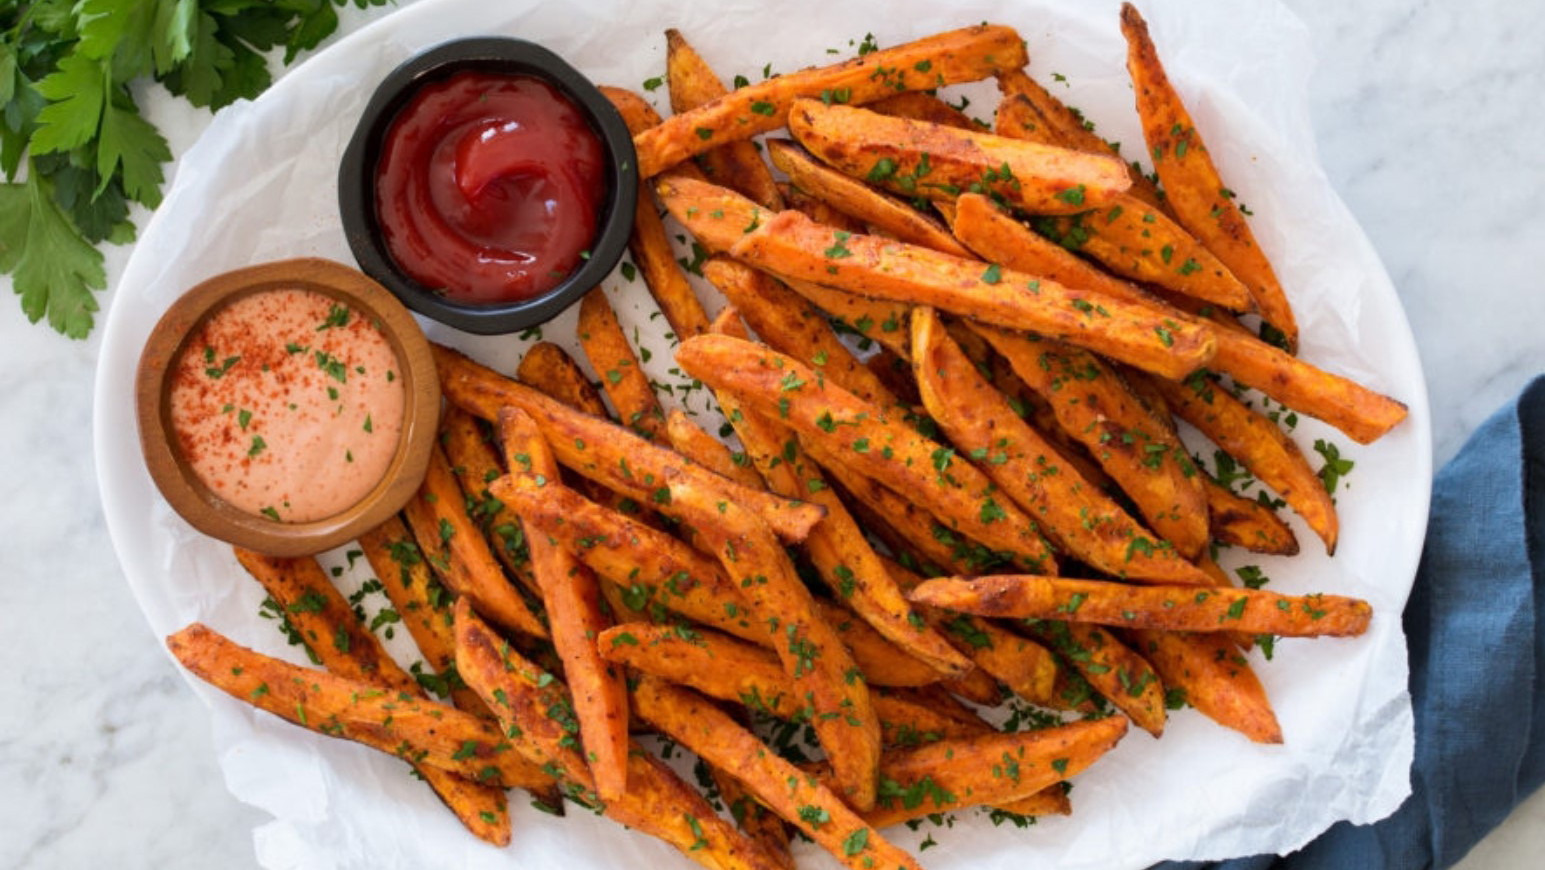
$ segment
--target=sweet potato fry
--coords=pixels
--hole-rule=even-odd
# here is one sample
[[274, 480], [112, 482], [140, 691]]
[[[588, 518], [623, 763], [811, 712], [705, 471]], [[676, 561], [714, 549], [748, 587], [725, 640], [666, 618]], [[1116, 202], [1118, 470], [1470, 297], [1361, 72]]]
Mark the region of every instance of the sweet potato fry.
[[1121, 28], [1128, 44], [1128, 65], [1145, 140], [1168, 201], [1181, 225], [1194, 234], [1250, 289], [1264, 321], [1280, 332], [1289, 351], [1297, 346], [1298, 330], [1291, 306], [1270, 264], [1221, 177], [1184, 103], [1169, 81], [1141, 14], [1130, 3], [1122, 5]]
[[[609, 419], [609, 412], [599, 392], [576, 362], [562, 348], [547, 342], [539, 342], [528, 348], [517, 368], [516, 377], [519, 382], [549, 396], [564, 405], [595, 417]], [[572, 484], [581, 494], [602, 505], [652, 524], [658, 521], [658, 517], [644, 507], [639, 500], [609, 488], [601, 482], [575, 475]]]
[[577, 331], [578, 340], [622, 424], [653, 443], [664, 443], [664, 413], [649, 381], [603, 290], [598, 288], [589, 292], [581, 301]]
[[622, 589], [625, 606], [617, 619], [629, 619], [658, 605], [702, 623], [759, 643], [767, 643], [767, 630], [751, 620], [739, 603], [741, 595], [715, 562], [683, 542], [616, 511], [606, 508], [551, 480], [542, 483], [505, 478], [490, 484], [495, 495], [512, 507], [535, 532], [553, 538], [595, 572]]
[[883, 383], [907, 405], [915, 407], [921, 405], [921, 399], [915, 381], [911, 375], [911, 367], [909, 362], [887, 348], [879, 348], [863, 362]]
[[866, 108], [884, 115], [934, 123], [959, 129], [980, 131], [986, 129], [983, 125], [967, 116], [960, 110], [934, 95], [924, 92], [905, 92], [868, 104]]
[[658, 181], [654, 187], [662, 203], [673, 217], [686, 228], [709, 253], [727, 252], [743, 235], [750, 233], [775, 214], [735, 191], [728, 188], [689, 178], [667, 177]]
[[[606, 659], [693, 689], [713, 698], [735, 703], [788, 721], [808, 714], [808, 708], [798, 698], [775, 653], [768, 649], [749, 644], [710, 630], [683, 631], [678, 628], [631, 622], [605, 630], [595, 641]], [[987, 732], [992, 728], [978, 719], [974, 729], [926, 704], [901, 696], [873, 693], [871, 699], [886, 741], [911, 745], [944, 737]]]
[[[709, 318], [677, 261], [666, 230], [645, 183], [640, 188], [629, 245], [631, 256], [650, 292], [678, 336], [683, 337], [699, 334], [706, 330]], [[660, 124], [660, 117], [651, 106], [636, 94], [619, 88], [601, 87], [602, 92], [618, 108], [633, 135]]]
[[888, 843], [835, 793], [772, 752], [765, 744], [699, 695], [645, 675], [635, 692], [635, 703], [640, 715], [667, 735], [744, 783], [762, 802], [831, 853], [842, 865], [858, 870], [876, 867], [920, 870], [920, 866], [906, 853]]
[[[237, 559], [277, 603], [284, 617], [319, 662], [331, 673], [349, 679], [363, 681], [395, 694], [425, 698], [424, 690], [413, 677], [388, 656], [376, 638], [356, 618], [349, 605], [313, 558], [279, 559], [236, 548]], [[452, 773], [410, 762], [458, 819], [479, 838], [497, 845], [506, 845], [510, 838], [510, 823], [504, 794], [494, 787], [469, 781]]]
[[764, 485], [761, 476], [751, 464], [749, 457], [732, 452], [729, 447], [709, 434], [678, 408], [673, 408], [667, 413], [666, 430], [667, 438], [673, 449], [695, 462], [717, 473], [748, 487], [759, 487]]
[[1131, 639], [1158, 671], [1168, 688], [1180, 691], [1189, 704], [1221, 725], [1238, 731], [1257, 743], [1279, 744], [1283, 742], [1282, 732], [1264, 689], [1247, 661], [1228, 636], [1217, 633], [1186, 633], [1143, 629], [1130, 632]]
[[732, 395], [722, 395], [720, 405], [735, 427], [749, 455], [772, 491], [822, 504], [828, 511], [826, 519], [812, 530], [804, 545], [811, 562], [835, 594], [886, 638], [946, 676], [959, 676], [971, 668], [970, 662], [954, 650], [946, 640], [919, 620], [842, 502], [828, 486], [818, 467], [802, 455], [797, 438], [790, 429], [741, 405]]
[[1114, 156], [1093, 154], [980, 132], [885, 115], [859, 108], [806, 99], [795, 101], [788, 115], [789, 130], [803, 146], [822, 161], [845, 174], [907, 196], [953, 200], [962, 191], [978, 187], [1016, 207], [1039, 214], [1070, 214], [1108, 205], [1130, 185], [1124, 164]]
[[247, 649], [197, 622], [165, 638], [173, 656], [194, 675], [230, 696], [317, 733], [352, 741], [490, 786], [522, 787], [541, 797], [557, 800], [555, 780], [518, 752], [492, 721], [422, 699], [417, 693], [388, 691], [377, 684], [300, 666]]
[[836, 234], [795, 212], [785, 211], [734, 243], [730, 255], [784, 278], [816, 282], [863, 295], [925, 305], [1008, 328], [1029, 330], [1093, 350], [1161, 376], [1179, 378], [1207, 363], [1217, 347], [1210, 327], [1172, 322], [1155, 308], [1063, 286], [1048, 280], [872, 236]]
[[[708, 180], [737, 190], [774, 212], [783, 208], [782, 198], [772, 176], [755, 145], [747, 140], [723, 144], [699, 155], [698, 162]], [[679, 31], [673, 28], [665, 31], [667, 43], [666, 78], [672, 111], [680, 114], [725, 96], [728, 92], [721, 80]]]
[[816, 197], [785, 182], [779, 185], [787, 208], [797, 210], [819, 223], [828, 225], [851, 232], [864, 232], [865, 226], [855, 218], [837, 209], [827, 201]]
[[[1104, 573], [1147, 581], [1206, 585], [1207, 577], [1175, 553], [1174, 549], [1160, 546], [1125, 511], [1070, 469], [1059, 467], [1056, 451], [1014, 413], [1007, 400], [982, 378], [977, 369], [946, 333], [933, 310], [920, 307], [913, 315], [914, 370], [928, 410], [958, 448], [963, 451], [1040, 525], [1042, 532], [1078, 558]], [[1094, 406], [1090, 413], [1105, 413], [1101, 406]]]
[[1218, 352], [1211, 365], [1237, 382], [1256, 389], [1287, 407], [1329, 423], [1360, 444], [1372, 443], [1407, 418], [1408, 410], [1404, 404], [1348, 379], [1322, 370], [1247, 333], [1225, 329], [1216, 329], [1219, 340]]
[[809, 712], [803, 700], [798, 698], [776, 654], [766, 647], [756, 646], [713, 631], [625, 622], [604, 631], [594, 641], [606, 660], [694, 689], [710, 697], [738, 704], [783, 719], [792, 719]]
[[528, 348], [517, 367], [516, 376], [518, 381], [551, 397], [560, 403], [590, 415], [603, 418], [608, 416], [606, 407], [600, 395], [574, 360], [560, 346], [547, 342], [537, 342]]
[[[1064, 104], [1022, 70], [1001, 72], [996, 78], [1002, 99], [997, 112], [994, 129], [1001, 135], [1040, 141], [1082, 151], [1105, 154], [1116, 153], [1115, 148], [1094, 132], [1092, 124], [1079, 112]], [[1132, 184], [1127, 193], [1168, 214], [1168, 208], [1155, 183], [1131, 163], [1126, 167]]]
[[1057, 695], [1065, 709], [1083, 709], [1089, 699], [1088, 692], [1092, 690], [1100, 694], [1141, 728], [1156, 737], [1162, 735], [1167, 716], [1164, 700], [1164, 686], [1150, 663], [1103, 627], [1080, 623], [1041, 620], [1026, 623], [1027, 629], [1061, 656], [1076, 673], [1061, 672]]
[[732, 260], [715, 256], [703, 265], [704, 276], [720, 290], [762, 340], [770, 346], [816, 368], [840, 386], [867, 401], [887, 409], [901, 401], [853, 355], [832, 330], [824, 317], [805, 299], [765, 274]]
[[[1052, 654], [1041, 645], [990, 622], [964, 614], [949, 613], [936, 608], [922, 607], [921, 612], [928, 625], [944, 633], [961, 652], [969, 656], [979, 669], [999, 682], [1017, 696], [1031, 703], [1055, 707], [1055, 687], [1059, 666]], [[922, 578], [893, 562], [886, 562], [886, 568], [899, 590], [909, 591], [922, 582]]]
[[451, 603], [449, 594], [433, 577], [421, 551], [406, 526], [395, 516], [363, 534], [359, 537], [359, 545], [402, 622], [409, 632], [432, 674], [441, 678], [444, 691], [458, 708], [475, 714], [491, 716], [480, 700], [454, 676], [454, 638], [450, 627]]
[[[611, 623], [603, 613], [596, 575], [543, 533], [528, 537], [533, 571], [541, 590], [551, 624], [552, 637], [570, 686], [581, 739], [598, 794], [606, 801], [616, 800], [627, 788], [628, 719], [627, 692], [621, 670], [610, 666], [597, 651], [595, 637]], [[556, 460], [529, 416], [512, 407], [501, 413], [498, 431], [511, 475], [534, 478], [539, 475], [557, 479], [559, 472]]]
[[1334, 554], [1339, 526], [1333, 500], [1297, 446], [1278, 426], [1243, 403], [1204, 374], [1199, 373], [1184, 384], [1166, 381], [1154, 381], [1176, 415], [1194, 426], [1279, 495], [1324, 542], [1328, 553]]
[[[723, 254], [744, 235], [753, 231], [773, 215], [750, 200], [728, 189], [689, 179], [670, 178], [659, 182], [657, 189], [666, 208], [710, 251]], [[874, 340], [904, 356], [906, 352], [906, 320], [910, 305], [870, 299], [804, 281], [787, 280], [788, 286], [861, 335]]]
[[1270, 509], [1256, 500], [1237, 495], [1209, 476], [1205, 480], [1211, 537], [1218, 542], [1243, 548], [1253, 552], [1288, 556], [1297, 554], [1299, 546], [1292, 529]]
[[797, 544], [825, 513], [821, 507], [792, 501], [739, 485], [682, 458], [673, 451], [656, 446], [607, 421], [577, 412], [546, 396], [503, 377], [449, 348], [432, 344], [444, 392], [453, 403], [486, 420], [495, 420], [502, 406], [513, 405], [532, 415], [561, 463], [576, 472], [646, 504], [667, 505], [668, 483], [678, 479], [688, 480], [722, 493], [724, 497], [755, 511], [784, 540]]
[[1051, 554], [1029, 520], [1010, 501], [994, 499], [995, 486], [976, 468], [963, 464], [945, 469], [935, 467], [953, 451], [924, 437], [905, 424], [887, 418], [881, 409], [854, 396], [790, 357], [738, 339], [707, 334], [683, 343], [676, 354], [679, 366], [717, 391], [727, 392], [766, 415], [773, 416], [812, 443], [820, 443], [850, 462], [853, 468], [918, 501], [943, 522], [998, 549], [1013, 551], [1026, 563], [1054, 564]]
[[832, 760], [843, 798], [859, 809], [874, 805], [875, 767], [878, 758], [880, 734], [867, 690], [847, 649], [816, 609], [809, 591], [799, 579], [789, 558], [766, 524], [746, 509], [688, 481], [676, 481], [670, 485], [671, 499], [705, 545], [713, 550], [729, 577], [739, 585], [753, 621], [773, 627], [774, 647], [797, 696], [810, 708], [810, 719], [823, 748]]
[[[563, 684], [518, 654], [461, 602], [455, 615], [458, 666], [467, 681], [496, 713], [505, 732], [523, 735], [518, 746], [534, 760], [559, 772], [570, 797], [597, 807], [590, 771], [574, 739], [575, 723], [570, 696]], [[633, 743], [626, 755], [628, 790], [603, 805], [602, 812], [613, 820], [662, 839], [705, 867], [716, 869], [773, 870], [779, 863], [714, 812], [704, 797], [641, 747]]]
[[1070, 815], [1072, 811], [1071, 801], [1066, 791], [1060, 783], [1041, 790], [1017, 801], [1000, 804], [999, 808], [1018, 815], [1029, 817], [1035, 817], [1057, 815]]
[[[1345, 378], [1327, 373], [1250, 335], [1242, 329], [1216, 328], [1217, 350], [1210, 367], [1260, 391], [1288, 407], [1331, 424], [1360, 443], [1372, 443], [1406, 417], [1406, 406]], [[985, 197], [969, 193], [959, 198], [954, 230], [967, 246], [984, 258], [1024, 272], [1041, 275], [1073, 288], [1092, 290], [1132, 301], [1155, 302], [1154, 298], [1123, 281], [1103, 273], [1066, 250], [1032, 232], [1004, 214]], [[1178, 322], [1197, 322], [1200, 318], [1166, 305], [1166, 313]]]
[[909, 594], [913, 600], [933, 606], [985, 616], [1024, 619], [1049, 619], [1176, 631], [1228, 631], [1296, 637], [1353, 637], [1366, 631], [1373, 611], [1367, 601], [1324, 594], [1293, 596], [1262, 590], [1129, 585], [1105, 581], [1067, 579], [1027, 575], [1001, 575], [981, 578], [941, 578], [924, 582]]
[[650, 129], [634, 134], [642, 178], [647, 178], [696, 155], [731, 141], [744, 140], [786, 125], [790, 107], [798, 97], [822, 98], [860, 104], [905, 91], [926, 90], [951, 84], [979, 80], [1002, 70], [1023, 66], [1027, 59], [1022, 39], [1011, 27], [983, 25], [942, 33], [896, 47], [872, 52], [836, 65], [779, 76], [735, 90], [725, 96], [673, 117]]
[[962, 257], [972, 256], [938, 221], [848, 175], [821, 164], [792, 141], [771, 138], [766, 145], [773, 165], [787, 174], [794, 185], [830, 203], [839, 210], [866, 223], [872, 228], [906, 242]]
[[[1125, 193], [1086, 212], [1064, 216], [1042, 216], [1033, 221], [1037, 230], [1065, 247], [1093, 257], [1115, 273], [1134, 280], [1147, 281], [1185, 295], [1235, 311], [1254, 312], [1257, 304], [1248, 287], [1201, 241], [1175, 220], [1160, 192], [1134, 165], [1125, 165], [1133, 186]], [[1003, 136], [1105, 156], [1114, 154], [1109, 145], [1074, 121], [1074, 115], [1026, 76], [1015, 73], [1000, 79], [1000, 85], [1028, 89], [1003, 100], [995, 129]]]
[[528, 546], [518, 521], [488, 490], [488, 483], [504, 473], [495, 447], [488, 442], [478, 420], [459, 408], [451, 407], [441, 415], [441, 443], [451, 469], [463, 493], [469, 514], [484, 532], [491, 550], [512, 577], [533, 595], [540, 596], [540, 591], [532, 574]]
[[865, 341], [872, 341], [901, 358], [909, 356], [908, 329], [911, 307], [909, 303], [880, 299], [873, 299], [799, 279], [784, 279], [784, 284], [811, 302], [854, 334], [861, 337], [861, 348], [867, 348]]
[[1122, 196], [1106, 206], [1073, 216], [1040, 216], [1031, 221], [1036, 230], [1061, 245], [1091, 257], [1119, 276], [1164, 287], [1177, 293], [1238, 312], [1253, 313], [1256, 303], [1248, 289], [1205, 245], [1157, 209], [1133, 197]]
[[[1084, 446], [1108, 475], [1127, 493], [1151, 528], [1185, 558], [1194, 558], [1208, 543], [1206, 500], [1199, 471], [1173, 430], [1157, 422], [1111, 366], [1088, 351], [984, 326], [975, 328], [1009, 362], [1016, 375], [1048, 404], [1064, 432]], [[1130, 538], [1122, 547], [1138, 552], [1153, 544], [1133, 544]]]
[[940, 674], [935, 668], [902, 650], [883, 636], [867, 622], [851, 611], [835, 603], [817, 598], [815, 605], [822, 618], [835, 632], [871, 685], [894, 688], [913, 688], [935, 684], [940, 681]]
[[864, 528], [881, 539], [894, 552], [920, 558], [928, 573], [955, 573], [965, 575], [992, 573], [993, 569], [1015, 563], [1013, 553], [996, 551], [984, 544], [966, 538], [945, 525], [926, 509], [853, 468], [840, 454], [807, 439], [801, 448], [824, 469], [830, 480], [839, 486]]
[[964, 715], [959, 715], [924, 694], [892, 689], [874, 693], [874, 703], [881, 722], [885, 745], [888, 749], [917, 746], [945, 739], [992, 733], [994, 729], [957, 701], [952, 702], [963, 709]]
[[1088, 720], [1040, 730], [947, 739], [920, 747], [889, 752], [882, 760], [881, 775], [886, 794], [877, 808], [862, 815], [874, 827], [883, 827], [936, 813], [943, 813], [975, 805], [997, 805], [1022, 799], [1084, 771], [1114, 746], [1127, 733], [1127, 720], [1115, 717], [1097, 720]]
[[420, 544], [430, 557], [429, 562], [446, 587], [459, 596], [470, 597], [478, 611], [504, 628], [541, 638], [549, 636], [546, 628], [507, 578], [481, 531], [468, 515], [460, 487], [441, 449], [436, 445], [414, 506], [405, 513]]

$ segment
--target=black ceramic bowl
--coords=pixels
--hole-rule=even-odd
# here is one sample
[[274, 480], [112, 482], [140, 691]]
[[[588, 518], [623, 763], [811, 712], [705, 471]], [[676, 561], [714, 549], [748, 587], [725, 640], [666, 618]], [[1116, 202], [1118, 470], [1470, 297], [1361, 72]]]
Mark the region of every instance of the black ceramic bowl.
[[[343, 227], [351, 249], [362, 270], [392, 292], [411, 310], [464, 331], [480, 334], [505, 334], [546, 322], [597, 285], [614, 269], [628, 243], [638, 192], [637, 163], [631, 135], [620, 115], [594, 84], [552, 51], [530, 42], [508, 38], [469, 38], [436, 45], [403, 63], [383, 80], [370, 100], [343, 155], [339, 178], [339, 201]], [[381, 143], [395, 116], [424, 84], [467, 71], [533, 76], [549, 83], [572, 102], [588, 120], [606, 152], [606, 192], [588, 259], [556, 286], [531, 299], [492, 305], [463, 304], [431, 291], [407, 275], [391, 257], [378, 224], [375, 182]]]

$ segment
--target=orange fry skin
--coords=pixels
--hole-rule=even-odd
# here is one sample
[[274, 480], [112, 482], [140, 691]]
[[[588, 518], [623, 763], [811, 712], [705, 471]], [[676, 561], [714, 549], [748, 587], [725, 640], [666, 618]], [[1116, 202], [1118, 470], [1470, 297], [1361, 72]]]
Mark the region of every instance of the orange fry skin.
[[419, 542], [429, 553], [426, 539], [438, 543], [443, 551], [443, 560], [431, 557], [431, 563], [439, 572], [445, 585], [458, 595], [470, 597], [480, 613], [502, 627], [540, 638], [549, 637], [548, 630], [507, 578], [486, 537], [467, 513], [461, 487], [438, 444], [432, 454], [428, 469], [416, 499], [423, 515], [408, 514]]
[[[545, 534], [527, 534], [533, 573], [540, 587], [550, 621], [552, 638], [571, 688], [582, 743], [598, 792], [603, 800], [614, 800], [626, 790], [629, 716], [624, 675], [599, 655], [594, 638], [612, 622], [603, 613], [596, 575]], [[559, 476], [558, 464], [530, 416], [511, 407], [500, 414], [499, 433], [510, 474], [521, 476], [545, 475], [555, 479]]]
[[[1112, 146], [1089, 128], [1083, 116], [1063, 103], [1021, 69], [1000, 73], [996, 78], [1002, 97], [995, 122], [995, 129], [1000, 135], [1046, 142], [1077, 150], [1103, 154], [1114, 153]], [[1127, 168], [1132, 185], [1127, 193], [1169, 214], [1168, 209], [1155, 183], [1135, 167], [1128, 164]]]
[[880, 750], [880, 730], [865, 681], [834, 629], [824, 620], [784, 549], [761, 520], [737, 504], [720, 499], [711, 491], [683, 482], [671, 484], [670, 499], [701, 540], [718, 557], [726, 573], [743, 591], [742, 597], [753, 621], [767, 626], [775, 649], [798, 698], [810, 709], [810, 720], [819, 740], [832, 762], [843, 798], [859, 809], [872, 806], [875, 799], [875, 772]]
[[[650, 185], [646, 181], [640, 187], [629, 244], [631, 256], [650, 292], [678, 336], [685, 337], [705, 332], [709, 321], [705, 311], [675, 257], [668, 234], [648, 192]], [[631, 133], [636, 135], [661, 123], [659, 114], [637, 94], [623, 89], [603, 86], [601, 91], [621, 113]], [[676, 171], [700, 175], [690, 163]]]
[[187, 670], [222, 692], [301, 727], [332, 737], [351, 740], [388, 754], [414, 758], [418, 763], [493, 786], [524, 788], [539, 796], [557, 798], [554, 779], [517, 751], [491, 720], [422, 699], [417, 693], [389, 691], [370, 681], [349, 678], [293, 664], [244, 647], [196, 622], [166, 637], [167, 648]]
[[822, 165], [795, 143], [782, 139], [770, 139], [767, 146], [773, 164], [788, 175], [795, 186], [832, 204], [835, 208], [903, 241], [962, 257], [969, 257], [970, 253], [938, 221], [846, 174]]
[[1287, 556], [1296, 555], [1299, 550], [1298, 542], [1291, 528], [1270, 509], [1255, 499], [1243, 497], [1234, 493], [1209, 476], [1205, 481], [1211, 537], [1218, 542], [1243, 548], [1252, 552]]
[[[1288, 407], [1331, 424], [1359, 443], [1372, 443], [1407, 417], [1406, 405], [1343, 377], [1325, 372], [1239, 329], [1224, 325], [1214, 329], [1218, 351], [1208, 366], [1262, 392]], [[1163, 303], [1129, 283], [1103, 272], [1004, 214], [984, 196], [966, 193], [959, 198], [953, 229], [967, 246], [986, 259], [1023, 272], [1041, 275], [1073, 288], [1090, 290], [1131, 301], [1156, 304], [1177, 322], [1200, 322], [1202, 318]]]
[[485, 420], [496, 421], [500, 410], [510, 404], [532, 415], [563, 466], [647, 505], [657, 501], [662, 487], [677, 479], [689, 480], [719, 492], [758, 513], [786, 542], [799, 543], [826, 512], [819, 506], [792, 501], [734, 483], [611, 422], [579, 412], [476, 363], [458, 351], [431, 344], [446, 399]]
[[1197, 375], [1183, 384], [1155, 379], [1153, 383], [1169, 403], [1175, 415], [1194, 426], [1247, 469], [1260, 481], [1275, 491], [1309, 526], [1324, 542], [1328, 554], [1334, 554], [1339, 532], [1339, 523], [1333, 499], [1296, 444], [1273, 422], [1245, 404], [1205, 375]]
[[623, 425], [655, 443], [664, 443], [664, 413], [647, 375], [644, 371], [603, 290], [598, 288], [589, 292], [581, 301], [577, 334], [582, 348]]
[[1019, 209], [1042, 214], [1070, 214], [1110, 205], [1130, 184], [1124, 164], [1111, 154], [1099, 155], [922, 121], [885, 115], [860, 108], [807, 99], [794, 102], [787, 123], [793, 136], [821, 161], [851, 177], [864, 180], [901, 195], [950, 200], [975, 184]]
[[1372, 606], [1360, 599], [1320, 594], [1290, 596], [1264, 590], [1170, 586], [1135, 586], [1105, 581], [1068, 579], [1030, 575], [999, 575], [979, 578], [943, 578], [926, 581], [910, 593], [912, 600], [937, 607], [990, 617], [1063, 620], [1135, 628], [1201, 632], [1224, 631], [1297, 637], [1350, 637], [1365, 633], [1372, 618]]
[[1200, 712], [1222, 725], [1237, 731], [1257, 743], [1278, 744], [1283, 742], [1282, 731], [1263, 687], [1248, 662], [1230, 637], [1217, 633], [1204, 634], [1150, 630], [1135, 630], [1129, 634], [1133, 642], [1151, 662], [1169, 688], [1184, 692], [1185, 700]]
[[1121, 28], [1128, 44], [1127, 67], [1132, 80], [1145, 140], [1167, 199], [1179, 222], [1195, 235], [1249, 288], [1265, 321], [1283, 334], [1286, 347], [1291, 351], [1298, 345], [1298, 326], [1283, 288], [1219, 173], [1187, 109], [1168, 78], [1141, 14], [1128, 2], [1121, 10]]
[[[783, 209], [783, 200], [771, 173], [755, 145], [747, 140], [725, 143], [698, 156], [698, 163], [709, 180], [735, 189], [762, 205], [774, 211]], [[725, 96], [728, 92], [716, 73], [678, 30], [672, 28], [665, 31], [667, 43], [666, 76], [672, 111], [678, 115]]]
[[[742, 140], [786, 126], [790, 108], [798, 98], [820, 98], [823, 93], [843, 95], [852, 104], [861, 104], [906, 91], [925, 90], [956, 83], [981, 80], [1001, 70], [1020, 67], [1028, 61], [1023, 39], [1010, 27], [985, 24], [942, 33], [888, 49], [879, 50], [830, 66], [782, 75], [738, 89], [694, 109], [674, 115], [657, 126], [634, 134], [642, 178], [649, 178], [692, 157], [728, 142]], [[926, 73], [917, 68], [926, 61]]]
[[1056, 451], [1014, 412], [1007, 400], [987, 383], [930, 309], [919, 308], [913, 318], [914, 371], [930, 414], [946, 430], [956, 447], [975, 459], [975, 463], [1041, 524], [1043, 532], [1086, 563], [1106, 573], [1154, 582], [1208, 584], [1206, 576], [1174, 553], [1174, 549], [1156, 546], [1143, 529], [1120, 507], [1079, 476], [1075, 469], [1059, 467]]
[[935, 471], [936, 456], [948, 454], [948, 448], [922, 436], [905, 423], [887, 418], [883, 410], [854, 396], [792, 358], [758, 345], [725, 336], [707, 335], [687, 341], [677, 349], [678, 365], [717, 391], [728, 392], [747, 405], [797, 431], [802, 438], [844, 458], [853, 468], [915, 498], [944, 523], [999, 550], [1013, 552], [1029, 564], [1054, 565], [1055, 559], [1029, 519], [1008, 498], [994, 498], [995, 485], [972, 466], [960, 463], [948, 476]]
[[842, 865], [856, 870], [880, 867], [902, 870], [922, 870], [910, 855], [887, 842], [831, 790], [777, 755], [752, 734], [698, 694], [645, 675], [635, 692], [635, 703], [642, 717], [713, 765], [735, 776], [762, 802], [831, 853]]
[[678, 408], [673, 408], [667, 413], [666, 426], [667, 437], [673, 449], [707, 468], [748, 487], [760, 487], [764, 485], [760, 475], [745, 456], [733, 453], [730, 448], [703, 429], [682, 411]]
[[1074, 290], [1046, 279], [869, 235], [845, 235], [815, 223], [796, 212], [785, 211], [767, 220], [732, 246], [730, 255], [784, 278], [809, 281], [868, 296], [916, 305], [930, 305], [944, 311], [1012, 329], [1028, 330], [1087, 348], [1164, 377], [1182, 378], [1210, 360], [1217, 347], [1210, 327], [1175, 322], [1153, 306], [1132, 303], [1088, 291]]
[[[532, 760], [559, 774], [568, 795], [587, 805], [597, 805], [591, 773], [573, 735], [572, 713], [561, 715], [572, 703], [565, 685], [522, 657], [462, 602], [455, 615], [458, 670], [497, 715], [504, 732], [522, 735], [516, 746]], [[633, 742], [626, 753], [628, 790], [603, 805], [602, 813], [620, 824], [657, 836], [709, 870], [777, 870], [781, 863], [716, 813], [704, 797], [651, 754]]]
[[881, 775], [904, 791], [926, 781], [933, 785], [924, 789], [923, 799], [911, 806], [901, 797], [891, 795], [885, 803], [862, 815], [874, 827], [884, 827], [936, 813], [948, 812], [974, 805], [996, 805], [1025, 799], [1086, 769], [1117, 744], [1128, 730], [1128, 721], [1117, 716], [1028, 732], [999, 733], [943, 740], [920, 747], [891, 752], [882, 760]]
[[1206, 498], [1199, 471], [1173, 429], [1154, 417], [1133, 393], [1125, 381], [1109, 363], [1090, 352], [1056, 342], [988, 327], [976, 327], [976, 332], [985, 338], [1009, 363], [1015, 374], [1045, 401], [1065, 434], [1083, 445], [1100, 466], [1133, 501], [1147, 524], [1185, 558], [1196, 558], [1208, 541]]
[[888, 408], [901, 402], [879, 379], [861, 363], [833, 331], [823, 315], [809, 301], [766, 274], [724, 257], [715, 256], [703, 265], [704, 276], [721, 290], [745, 321], [767, 345], [818, 369], [838, 384], [866, 401]]
[[[348, 603], [313, 557], [281, 559], [236, 548], [237, 559], [279, 605], [285, 619], [329, 672], [344, 678], [366, 682], [389, 692], [416, 698], [428, 696], [417, 680], [391, 658], [374, 635], [355, 616]], [[470, 831], [485, 841], [503, 845], [510, 841], [510, 825], [505, 797], [498, 789], [410, 761], [428, 784]]]

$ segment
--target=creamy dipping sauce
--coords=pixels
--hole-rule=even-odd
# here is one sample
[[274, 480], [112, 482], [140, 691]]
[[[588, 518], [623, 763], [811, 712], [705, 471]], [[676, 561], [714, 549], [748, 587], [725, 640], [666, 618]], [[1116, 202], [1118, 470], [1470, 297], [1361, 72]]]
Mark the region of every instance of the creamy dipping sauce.
[[176, 445], [198, 479], [219, 497], [240, 510], [286, 522], [303, 523], [331, 517], [359, 502], [386, 474], [400, 441], [406, 398], [399, 361], [380, 330], [342, 302], [312, 290], [268, 290], [243, 297], [217, 311], [185, 342], [171, 374], [170, 419]]

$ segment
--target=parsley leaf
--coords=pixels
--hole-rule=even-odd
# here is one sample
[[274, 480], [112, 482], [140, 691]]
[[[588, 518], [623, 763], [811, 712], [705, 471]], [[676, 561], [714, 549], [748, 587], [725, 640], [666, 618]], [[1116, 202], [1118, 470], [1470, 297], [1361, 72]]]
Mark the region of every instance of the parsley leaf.
[[337, 8], [351, 2], [358, 8], [386, 5], [390, 0], [133, 0], [0, 4], [0, 172], [0, 273], [10, 273], [24, 313], [33, 323], [43, 319], [68, 337], [83, 338], [90, 332], [98, 305], [92, 292], [105, 286], [102, 254], [94, 246], [102, 242], [123, 243], [135, 238], [128, 208], [131, 201], [153, 208], [161, 202], [165, 165], [174, 155], [162, 134], [139, 113], [132, 87], [151, 76], [194, 105], [218, 109], [238, 99], [258, 96], [272, 82], [264, 52], [284, 45], [286, 64], [337, 29]]
[[22, 312], [35, 324], [46, 315], [49, 325], [71, 338], [83, 338], [90, 332], [97, 303], [91, 291], [105, 287], [106, 281], [102, 255], [83, 239], [53, 199], [48, 180], [32, 174], [25, 183], [0, 184], [0, 272], [13, 272], [14, 289], [21, 297]]

